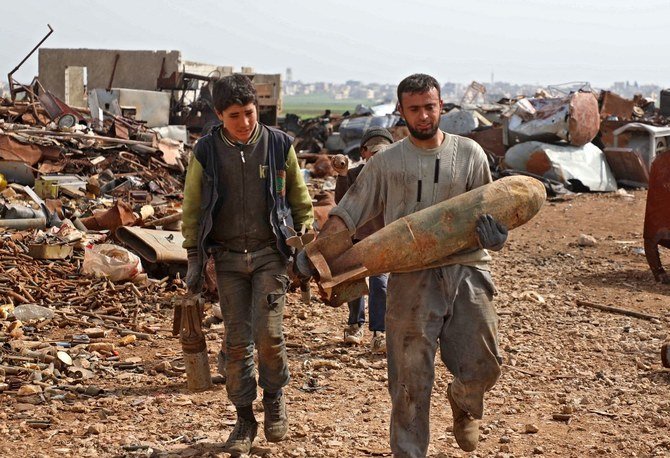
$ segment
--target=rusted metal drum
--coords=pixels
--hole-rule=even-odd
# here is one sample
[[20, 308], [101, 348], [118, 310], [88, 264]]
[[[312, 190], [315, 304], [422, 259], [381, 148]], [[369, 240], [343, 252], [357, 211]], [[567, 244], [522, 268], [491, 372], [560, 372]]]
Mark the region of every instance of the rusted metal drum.
[[594, 139], [600, 127], [600, 118], [597, 101], [595, 97], [592, 93], [578, 92], [570, 95], [569, 108], [568, 131], [569, 141], [572, 145], [579, 146], [585, 145]]
[[650, 173], [645, 215], [644, 224], [644, 238], [648, 240], [658, 241], [660, 237], [660, 244], [670, 248], [670, 217], [670, 152], [659, 154], [652, 164]]

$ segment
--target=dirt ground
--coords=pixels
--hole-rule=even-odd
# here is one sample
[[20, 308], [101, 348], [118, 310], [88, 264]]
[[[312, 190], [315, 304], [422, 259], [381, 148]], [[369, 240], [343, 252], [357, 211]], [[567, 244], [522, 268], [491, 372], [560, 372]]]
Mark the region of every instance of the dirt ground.
[[[473, 456], [517, 457], [536, 456], [583, 457], [595, 456], [622, 457], [670, 456], [670, 371], [660, 366], [660, 346], [670, 336], [670, 287], [654, 283], [642, 252], [642, 227], [646, 192], [636, 191], [631, 199], [613, 194], [586, 194], [546, 204], [535, 219], [512, 233], [504, 251], [494, 255], [492, 270], [499, 292], [496, 302], [500, 317], [500, 345], [505, 364], [501, 379], [488, 395], [478, 451], [468, 454], [457, 448], [451, 431], [451, 415], [445, 390], [451, 377], [441, 362], [437, 364], [431, 415], [430, 457]], [[0, 394], [0, 457], [228, 456], [222, 445], [233, 427], [235, 415], [222, 384], [205, 393], [189, 394], [183, 375], [157, 373], [151, 369], [163, 361], [176, 361], [181, 352], [178, 341], [170, 335], [171, 310], [161, 310], [162, 330], [156, 338], [119, 349], [121, 359], [142, 358], [136, 369], [102, 372], [89, 382], [106, 390], [99, 396], [71, 393], [32, 404], [13, 394]], [[353, 457], [390, 456], [388, 437], [390, 407], [385, 358], [368, 352], [368, 346], [346, 347], [341, 343], [347, 307], [332, 309], [316, 301], [309, 305], [301, 304], [298, 294], [290, 293], [285, 322], [292, 379], [287, 389], [291, 427], [286, 441], [268, 445], [260, 431], [252, 452], [253, 456], [278, 457]], [[576, 305], [578, 300], [644, 312], [659, 318], [647, 320]], [[222, 327], [214, 324], [207, 334], [213, 371]], [[577, 242], [581, 233], [594, 236], [597, 245], [583, 248]], [[53, 339], [76, 328], [43, 330], [45, 339]], [[37, 418], [51, 421], [43, 430], [28, 423]]]

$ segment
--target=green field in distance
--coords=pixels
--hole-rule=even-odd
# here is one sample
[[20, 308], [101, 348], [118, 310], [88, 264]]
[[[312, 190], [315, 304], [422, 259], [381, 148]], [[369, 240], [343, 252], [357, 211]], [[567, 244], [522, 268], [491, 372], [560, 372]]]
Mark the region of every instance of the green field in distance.
[[296, 114], [302, 118], [310, 118], [315, 117], [324, 113], [326, 109], [330, 109], [332, 114], [339, 115], [346, 111], [353, 113], [357, 105], [362, 104], [368, 106], [377, 104], [378, 101], [370, 99], [351, 99], [337, 100], [325, 94], [311, 94], [303, 95], [283, 96], [282, 111], [280, 116], [284, 116], [288, 113]]

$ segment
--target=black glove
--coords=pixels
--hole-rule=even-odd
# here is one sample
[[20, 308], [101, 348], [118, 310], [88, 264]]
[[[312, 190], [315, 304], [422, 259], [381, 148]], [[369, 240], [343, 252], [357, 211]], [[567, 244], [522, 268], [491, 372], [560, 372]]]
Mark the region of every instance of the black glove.
[[198, 256], [198, 248], [189, 248], [187, 250], [188, 268], [186, 276], [184, 280], [189, 291], [198, 293], [202, 286], [202, 265], [199, 261]]
[[480, 248], [496, 251], [501, 250], [507, 240], [508, 232], [507, 228], [502, 223], [498, 222], [489, 214], [484, 214], [477, 220], [476, 231], [476, 235]]
[[309, 278], [314, 276], [318, 273], [309, 259], [305, 251], [299, 251], [295, 257], [294, 268], [295, 273], [297, 274], [299, 278], [304, 279]]

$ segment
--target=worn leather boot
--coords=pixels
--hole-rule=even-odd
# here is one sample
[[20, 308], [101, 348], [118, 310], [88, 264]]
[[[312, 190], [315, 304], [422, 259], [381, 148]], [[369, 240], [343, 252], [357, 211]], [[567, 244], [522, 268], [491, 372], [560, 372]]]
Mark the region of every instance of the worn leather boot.
[[253, 422], [244, 418], [238, 416], [237, 421], [234, 428], [225, 444], [226, 450], [234, 456], [249, 454], [255, 437], [256, 437], [258, 424], [254, 421]]
[[286, 410], [286, 397], [282, 392], [279, 396], [273, 399], [263, 399], [264, 413], [264, 431], [267, 442], [278, 442], [284, 439], [288, 431], [288, 420]]
[[451, 384], [449, 384], [447, 391], [448, 400], [451, 406], [453, 418], [453, 433], [457, 443], [461, 449], [467, 452], [470, 452], [475, 450], [478, 444], [479, 438], [479, 420], [474, 419], [468, 412], [461, 409], [454, 400], [451, 394]]

